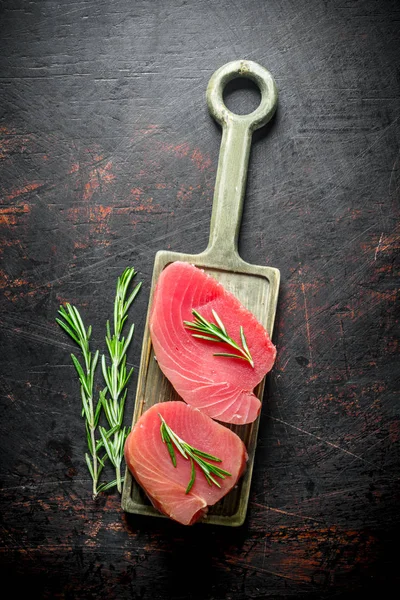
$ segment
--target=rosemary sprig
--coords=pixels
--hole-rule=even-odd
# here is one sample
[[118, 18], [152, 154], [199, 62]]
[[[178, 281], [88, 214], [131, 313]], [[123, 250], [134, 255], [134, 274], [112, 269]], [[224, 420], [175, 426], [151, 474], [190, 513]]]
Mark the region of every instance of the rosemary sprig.
[[128, 310], [143, 284], [138, 283], [128, 296], [131, 283], [136, 274], [134, 268], [128, 267], [117, 281], [116, 293], [114, 305], [114, 330], [112, 335], [109, 320], [106, 327], [107, 332], [106, 341], [108, 352], [111, 362], [111, 366], [107, 367], [105, 355], [102, 355], [101, 364], [106, 387], [100, 394], [101, 402], [110, 428], [108, 432], [103, 426], [99, 428], [101, 438], [108, 456], [115, 469], [117, 490], [121, 493], [122, 489], [121, 466], [125, 440], [129, 433], [129, 428], [122, 427], [124, 410], [127, 392], [127, 385], [133, 371], [132, 367], [128, 373], [126, 366], [126, 354], [134, 333], [134, 325], [132, 324], [126, 338], [122, 336], [122, 331], [127, 318]]
[[158, 413], [161, 421], [160, 431], [162, 440], [166, 445], [174, 467], [178, 466], [177, 465], [174, 446], [185, 459], [190, 460], [191, 464], [191, 477], [186, 490], [187, 495], [193, 486], [196, 476], [195, 463], [200, 467], [209, 485], [215, 484], [217, 487], [221, 487], [219, 483], [213, 476], [214, 475], [224, 480], [226, 476], [231, 476], [231, 473], [209, 462], [209, 460], [216, 462], [222, 462], [222, 460], [210, 454], [200, 451], [181, 439], [168, 425], [160, 413]]
[[66, 308], [60, 305], [59, 313], [62, 319], [56, 318], [57, 322], [72, 339], [77, 343], [80, 348], [84, 363], [84, 368], [75, 355], [71, 353], [71, 357], [79, 378], [81, 386], [82, 414], [85, 418], [86, 431], [87, 437], [87, 444], [89, 452], [85, 454], [86, 463], [92, 478], [93, 484], [93, 498], [96, 498], [100, 490], [98, 486], [100, 474], [104, 466], [104, 457], [100, 459], [99, 452], [103, 444], [95, 440], [95, 432], [100, 417], [101, 405], [99, 400], [95, 406], [93, 390], [94, 384], [94, 375], [98, 361], [99, 354], [98, 350], [93, 354], [90, 349], [90, 339], [92, 331], [91, 326], [86, 330], [77, 308], [67, 303]]
[[[134, 326], [132, 325], [126, 339], [121, 336], [129, 308], [140, 289], [141, 283], [128, 295], [129, 286], [136, 273], [133, 268], [127, 268], [117, 282], [117, 290], [114, 305], [114, 334], [111, 335], [109, 322], [107, 322], [107, 332], [106, 341], [112, 364], [107, 368], [104, 355], [102, 358], [102, 369], [106, 386], [100, 393], [98, 403], [94, 403], [94, 376], [99, 356], [98, 350], [93, 356], [89, 344], [92, 330], [91, 326], [86, 330], [78, 310], [69, 304], [60, 307], [59, 313], [62, 319], [55, 319], [63, 329], [80, 347], [84, 362], [83, 367], [75, 355], [71, 356], [81, 384], [82, 412], [86, 422], [87, 441], [89, 453], [85, 454], [86, 462], [93, 481], [93, 497], [115, 486], [122, 492], [121, 467], [124, 445], [129, 429], [122, 426], [127, 391], [126, 387], [132, 373], [133, 368], [127, 374], [126, 363], [126, 354], [133, 335]], [[108, 455], [116, 471], [116, 479], [99, 485], [99, 478]], [[109, 429], [98, 425], [102, 407], [109, 425]], [[104, 446], [105, 454], [100, 458], [99, 453]], [[100, 439], [96, 441], [96, 428], [100, 434]], [[112, 398], [106, 397], [108, 392]]]
[[185, 321], [184, 322], [185, 327], [199, 333], [192, 333], [193, 337], [215, 342], [223, 342], [229, 345], [239, 352], [239, 354], [231, 353], [214, 353], [213, 356], [220, 356], [241, 359], [249, 362], [254, 369], [254, 363], [247, 344], [243, 328], [244, 327], [240, 326], [240, 336], [242, 344], [242, 348], [229, 336], [224, 325], [215, 310], [211, 310], [217, 325], [208, 321], [195, 310], [193, 308], [192, 313], [195, 317], [193, 322]]

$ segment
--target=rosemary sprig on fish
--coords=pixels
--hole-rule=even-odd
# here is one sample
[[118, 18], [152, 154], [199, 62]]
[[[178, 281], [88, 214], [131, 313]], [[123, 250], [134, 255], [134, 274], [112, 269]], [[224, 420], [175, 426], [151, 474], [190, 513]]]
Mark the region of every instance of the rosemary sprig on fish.
[[224, 480], [226, 476], [231, 476], [231, 473], [209, 462], [209, 460], [216, 462], [223, 462], [219, 458], [199, 450], [195, 448], [180, 438], [167, 424], [163, 417], [158, 412], [161, 422], [160, 431], [162, 440], [167, 446], [173, 466], [176, 467], [177, 465], [174, 446], [183, 457], [191, 462], [191, 477], [186, 490], [187, 495], [192, 488], [196, 477], [195, 463], [200, 467], [209, 485], [215, 484], [219, 488], [221, 487], [219, 483], [213, 476], [214, 475]]
[[192, 333], [193, 337], [214, 342], [222, 342], [227, 344], [234, 348], [240, 354], [232, 353], [225, 353], [219, 352], [212, 355], [240, 359], [247, 361], [254, 369], [254, 363], [248, 347], [244, 331], [242, 326], [240, 326], [240, 335], [242, 346], [241, 348], [228, 334], [222, 321], [214, 309], [212, 311], [216, 324], [212, 323], [208, 321], [193, 308], [194, 322], [184, 321], [185, 327], [197, 333]]

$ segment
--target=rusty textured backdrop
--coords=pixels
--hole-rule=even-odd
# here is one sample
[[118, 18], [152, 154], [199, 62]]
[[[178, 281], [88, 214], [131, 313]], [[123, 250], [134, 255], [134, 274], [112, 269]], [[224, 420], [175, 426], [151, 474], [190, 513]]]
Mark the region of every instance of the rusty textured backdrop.
[[[1, 579], [29, 592], [31, 598], [123, 598], [197, 600], [292, 598], [319, 599], [357, 597], [367, 591], [384, 592], [398, 579], [399, 491], [398, 309], [399, 189], [399, 6], [396, 1], [239, 0], [189, 0], [9, 1], [1, 2], [0, 126], [1, 324]], [[206, 246], [221, 132], [207, 113], [204, 94], [210, 75], [221, 65], [236, 58], [254, 59], [273, 72], [281, 96], [277, 116], [253, 146], [240, 246], [242, 256], [250, 262], [279, 267], [282, 281], [275, 340], [279, 350], [263, 409], [248, 519], [244, 527], [232, 530], [201, 526], [186, 529], [171, 522], [123, 515], [116, 492], [93, 501], [84, 459], [85, 444], [78, 386], [69, 355], [74, 347], [54, 322], [59, 304], [68, 301], [77, 305], [94, 330], [94, 343], [104, 349], [104, 325], [111, 312], [116, 277], [129, 265], [135, 265], [145, 286], [131, 313], [137, 329], [128, 362], [137, 370], [154, 255], [159, 248], [197, 253]], [[256, 101], [256, 92], [231, 89], [227, 101], [238, 111]], [[127, 422], [131, 418], [136, 380], [133, 376], [127, 408]]]

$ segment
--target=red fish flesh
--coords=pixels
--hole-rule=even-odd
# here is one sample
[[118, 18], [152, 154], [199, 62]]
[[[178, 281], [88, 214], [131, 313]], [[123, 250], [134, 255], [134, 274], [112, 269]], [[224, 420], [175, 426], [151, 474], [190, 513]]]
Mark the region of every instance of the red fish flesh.
[[[207, 512], [208, 508], [216, 503], [233, 488], [244, 471], [247, 455], [245, 446], [237, 435], [222, 425], [214, 421], [198, 410], [180, 401], [172, 401], [154, 405], [142, 415], [127, 438], [125, 445], [125, 457], [128, 467], [139, 484], [143, 487], [152, 503], [160, 512], [185, 525], [192, 525]], [[177, 436], [195, 448], [219, 458], [221, 462], [215, 464], [231, 474], [223, 479], [215, 477], [221, 487], [208, 483], [201, 469], [195, 463], [195, 478], [192, 488], [186, 493], [192, 474], [191, 462], [184, 458], [175, 448], [176, 468], [173, 464], [166, 443], [163, 442], [160, 431], [161, 421], [160, 415]]]
[[[213, 278], [200, 269], [187, 263], [177, 261], [167, 266], [161, 274], [156, 285], [150, 318], [150, 332], [156, 358], [161, 369], [181, 397], [189, 404], [199, 409], [209, 416], [222, 422], [244, 424], [254, 422], [260, 411], [261, 403], [252, 391], [273, 366], [276, 350], [266, 330], [238, 299]], [[229, 335], [235, 342], [240, 343], [240, 326], [242, 326], [250, 353], [254, 363], [254, 368], [249, 361], [213, 355], [214, 353], [231, 351], [224, 342], [218, 343], [193, 337], [192, 331], [185, 326], [184, 321], [193, 322], [193, 308], [209, 322], [214, 322], [213, 309], [222, 321]]]

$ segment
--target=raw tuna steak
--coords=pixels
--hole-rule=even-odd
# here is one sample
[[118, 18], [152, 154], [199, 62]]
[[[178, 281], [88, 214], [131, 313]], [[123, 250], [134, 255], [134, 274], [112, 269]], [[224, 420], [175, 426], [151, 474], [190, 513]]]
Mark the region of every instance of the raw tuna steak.
[[[180, 401], [155, 404], [142, 415], [129, 435], [125, 444], [125, 456], [128, 467], [139, 484], [143, 487], [152, 503], [160, 512], [185, 525], [193, 524], [207, 512], [207, 507], [215, 504], [232, 489], [243, 472], [247, 458], [246, 448], [238, 436], [227, 428], [217, 423], [198, 410]], [[195, 463], [195, 479], [190, 491], [185, 493], [192, 476], [191, 462], [183, 457], [175, 448], [176, 467], [174, 467], [166, 443], [163, 442], [160, 431], [161, 421], [160, 415], [177, 436], [195, 448], [219, 458], [221, 462], [215, 464], [231, 474], [224, 479], [215, 477], [221, 487], [208, 484], [201, 469]]]
[[[150, 318], [150, 329], [153, 346], [159, 366], [181, 397], [189, 404], [199, 409], [214, 419], [229, 423], [242, 424], [251, 423], [258, 415], [262, 404], [252, 391], [272, 367], [275, 359], [276, 351], [266, 330], [240, 302], [218, 282], [202, 270], [187, 263], [177, 261], [166, 267], [159, 277], [155, 291]], [[228, 334], [236, 343], [240, 344], [240, 326], [242, 326], [250, 353], [254, 363], [254, 367], [246, 360], [213, 355], [217, 352], [233, 352], [227, 345], [193, 337], [193, 332], [184, 325], [184, 321], [193, 322], [193, 309], [210, 322], [215, 322], [214, 310], [222, 321]]]

